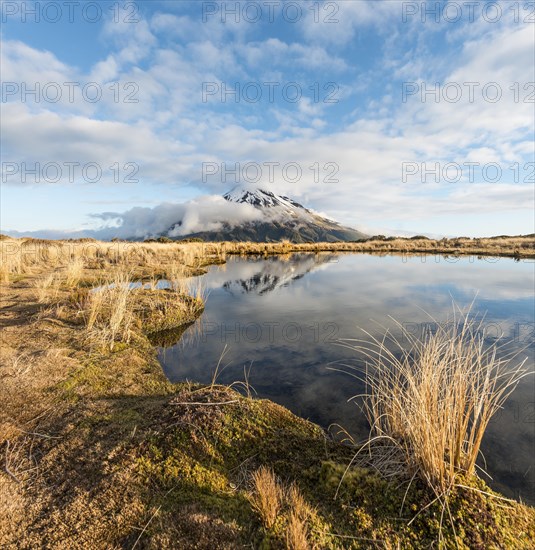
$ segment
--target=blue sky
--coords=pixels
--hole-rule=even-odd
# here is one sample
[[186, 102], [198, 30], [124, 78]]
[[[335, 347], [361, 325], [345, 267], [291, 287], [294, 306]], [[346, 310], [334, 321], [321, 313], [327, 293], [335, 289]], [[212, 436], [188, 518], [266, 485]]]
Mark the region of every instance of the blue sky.
[[[534, 179], [535, 18], [528, 3], [478, 1], [471, 9], [467, 2], [340, 1], [208, 2], [199, 1], [79, 2], [68, 8], [66, 2], [3, 2], [2, 7], [2, 194], [1, 226], [3, 231], [76, 230], [100, 227], [103, 213], [121, 213], [136, 207], [154, 208], [163, 203], [181, 203], [199, 196], [221, 194], [238, 183], [262, 187], [289, 196], [341, 222], [371, 232], [409, 232], [466, 236], [533, 233]], [[39, 183], [30, 169], [38, 167]], [[240, 93], [223, 95], [222, 88]]]

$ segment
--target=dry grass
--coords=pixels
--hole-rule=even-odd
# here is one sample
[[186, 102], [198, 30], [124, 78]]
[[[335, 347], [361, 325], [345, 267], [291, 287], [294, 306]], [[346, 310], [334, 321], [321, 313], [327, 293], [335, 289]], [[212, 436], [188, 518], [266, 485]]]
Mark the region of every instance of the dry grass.
[[197, 277], [195, 278], [191, 277], [188, 269], [185, 264], [174, 263], [167, 271], [167, 275], [166, 279], [171, 289], [180, 295], [189, 295], [204, 302], [207, 296], [207, 293], [201, 278]]
[[167, 279], [172, 289], [178, 292], [186, 293], [188, 288], [187, 279], [188, 273], [185, 264], [174, 263], [168, 271], [167, 275]]
[[66, 285], [70, 287], [74, 287], [78, 285], [82, 277], [84, 268], [84, 263], [83, 258], [79, 257], [75, 257], [68, 262], [65, 268], [65, 273], [64, 273]]
[[34, 365], [36, 360], [35, 356], [30, 351], [23, 351], [19, 353], [11, 354], [7, 357], [4, 356], [3, 349], [0, 358], [0, 362], [2, 366], [2, 371], [4, 376], [17, 377], [24, 375], [30, 371]]
[[252, 474], [253, 490], [250, 496], [250, 500], [253, 507], [258, 513], [265, 527], [269, 529], [273, 527], [276, 521], [282, 506], [284, 494], [284, 490], [271, 469], [267, 467], [262, 466]]
[[286, 497], [289, 508], [288, 521], [285, 537], [285, 542], [287, 550], [305, 550], [310, 548], [309, 541], [309, 530], [307, 522], [314, 512], [305, 500], [300, 491], [296, 485], [292, 485], [286, 493]]
[[259, 515], [265, 528], [273, 530], [277, 524], [279, 530], [283, 529], [283, 539], [287, 550], [305, 550], [311, 547], [309, 540], [309, 530], [308, 523], [314, 512], [302, 495], [298, 487], [294, 484], [288, 487], [278, 480], [273, 471], [266, 466], [262, 466], [251, 475], [253, 488], [249, 496], [250, 502]]
[[306, 522], [306, 520], [299, 516], [295, 511], [291, 511], [289, 515], [288, 524], [285, 537], [285, 542], [287, 550], [306, 550], [310, 548], [308, 541], [308, 528]]
[[2, 262], [0, 262], [0, 283], [8, 283], [10, 279], [10, 276], [13, 271], [13, 269], [2, 260]]
[[37, 278], [34, 282], [36, 300], [40, 303], [44, 303], [55, 299], [59, 290], [60, 280], [56, 273], [53, 272]]
[[[367, 356], [369, 361], [366, 371], [367, 393], [364, 397], [364, 410], [371, 426], [371, 435], [367, 446], [373, 464], [387, 475], [406, 475], [411, 478], [418, 476], [434, 490], [437, 496], [446, 494], [455, 485], [459, 477], [468, 478], [474, 474], [483, 436], [491, 418], [502, 406], [526, 372], [521, 361], [519, 365], [511, 363], [517, 355], [500, 357], [501, 351], [497, 343], [487, 347], [483, 340], [481, 325], [471, 320], [468, 314], [461, 313], [461, 318], [440, 327], [437, 332], [422, 339], [407, 334], [411, 344], [409, 351], [388, 334], [382, 342], [372, 337], [372, 344], [360, 343], [356, 348]], [[398, 351], [390, 351], [389, 340]]]
[[67, 260], [63, 270], [59, 271], [54, 270], [50, 272], [41, 274], [35, 279], [34, 284], [36, 291], [36, 298], [39, 303], [43, 303], [52, 301], [56, 299], [61, 286], [65, 285], [69, 288], [73, 288], [78, 285], [82, 277], [84, 269], [84, 263], [82, 258], [75, 258]]
[[94, 290], [89, 295], [87, 313], [87, 330], [91, 339], [113, 349], [114, 343], [118, 340], [126, 342], [130, 340], [132, 324], [134, 320], [130, 285], [131, 276], [126, 272], [119, 272], [111, 283]]
[[292, 484], [287, 493], [287, 499], [288, 503], [292, 510], [296, 513], [299, 518], [304, 519], [308, 518], [313, 512], [313, 511], [309, 504], [307, 503], [299, 489], [295, 484]]
[[82, 312], [86, 321], [86, 327], [90, 340], [94, 343], [113, 349], [116, 342], [130, 342], [134, 327], [149, 333], [191, 322], [202, 312], [206, 298], [204, 288], [200, 280], [193, 282], [177, 278], [170, 282], [170, 289], [158, 289], [154, 280], [141, 288], [131, 286], [135, 279], [130, 271], [120, 270], [113, 277], [89, 293], [86, 303], [82, 305]]

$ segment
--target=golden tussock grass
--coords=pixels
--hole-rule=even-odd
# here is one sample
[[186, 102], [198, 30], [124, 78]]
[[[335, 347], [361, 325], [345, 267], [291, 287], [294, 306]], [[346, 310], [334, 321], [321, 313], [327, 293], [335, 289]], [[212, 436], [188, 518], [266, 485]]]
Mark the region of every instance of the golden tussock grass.
[[86, 328], [91, 339], [111, 348], [118, 339], [125, 342], [130, 340], [133, 317], [130, 283], [131, 277], [127, 272], [119, 272], [111, 283], [102, 286], [89, 293], [88, 299]]
[[518, 354], [506, 355], [497, 343], [488, 346], [484, 341], [482, 326], [462, 312], [453, 322], [438, 326], [437, 332], [421, 339], [405, 333], [410, 343], [408, 349], [389, 334], [381, 341], [369, 335], [372, 343], [360, 342], [354, 347], [368, 358], [365, 377], [368, 390], [364, 397], [364, 410], [371, 427], [370, 440], [361, 450], [368, 450], [372, 464], [387, 476], [403, 475], [409, 478], [420, 477], [440, 497], [452, 489], [460, 479], [474, 476], [483, 436], [491, 418], [501, 407], [523, 377], [529, 374], [523, 366], [525, 361], [514, 362]]
[[293, 483], [287, 491], [287, 500], [291, 508], [299, 518], [304, 519], [308, 518], [313, 512], [313, 510], [309, 504], [307, 503], [298, 487]]
[[169, 288], [162, 289], [158, 288], [155, 279], [145, 285], [134, 279], [132, 272], [120, 269], [98, 287], [89, 292], [81, 308], [81, 312], [85, 320], [87, 333], [91, 342], [113, 349], [116, 342], [129, 343], [134, 331], [140, 329], [147, 333], [174, 327], [191, 322], [202, 312], [206, 298], [206, 293], [200, 278], [192, 281], [177, 275], [169, 282]]
[[74, 287], [78, 285], [82, 277], [84, 268], [84, 263], [83, 258], [79, 257], [75, 257], [68, 261], [66, 265], [64, 274], [65, 280], [65, 284], [70, 287]]
[[285, 542], [287, 550], [305, 550], [310, 548], [309, 539], [309, 532], [308, 521], [314, 512], [303, 496], [296, 484], [292, 484], [286, 493], [287, 502], [289, 507], [288, 522], [285, 537]]
[[309, 530], [308, 523], [314, 511], [304, 498], [297, 486], [293, 484], [288, 487], [279, 480], [270, 467], [262, 466], [251, 475], [252, 485], [252, 490], [249, 495], [249, 499], [253, 508], [259, 515], [265, 528], [273, 530], [277, 526], [284, 529], [283, 537], [285, 546], [288, 550], [305, 550], [311, 547], [309, 540]]
[[60, 282], [58, 275], [54, 272], [42, 275], [34, 281], [35, 295], [36, 298], [39, 303], [43, 303], [55, 299], [59, 290]]
[[306, 550], [310, 548], [308, 540], [308, 528], [305, 520], [294, 511], [290, 511], [285, 537], [285, 545], [288, 550]]
[[267, 467], [262, 466], [252, 474], [253, 491], [250, 496], [250, 500], [253, 507], [258, 513], [265, 527], [269, 529], [273, 527], [277, 519], [283, 503], [284, 490], [271, 469]]

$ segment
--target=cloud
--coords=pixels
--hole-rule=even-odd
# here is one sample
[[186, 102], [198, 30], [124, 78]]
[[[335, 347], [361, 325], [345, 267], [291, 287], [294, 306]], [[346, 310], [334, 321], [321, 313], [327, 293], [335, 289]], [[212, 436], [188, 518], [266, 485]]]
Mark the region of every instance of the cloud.
[[291, 68], [295, 71], [296, 68], [327, 69], [331, 72], [333, 71], [337, 73], [347, 70], [349, 68], [346, 62], [339, 57], [330, 55], [322, 46], [314, 46], [297, 43], [287, 43], [277, 38], [270, 38], [261, 42], [251, 42], [235, 45], [238, 51], [245, 60], [248, 66], [252, 68], [277, 66], [282, 67]]
[[360, 1], [347, 1], [316, 3], [308, 10], [303, 10], [303, 17], [299, 24], [300, 30], [306, 40], [313, 43], [319, 42], [343, 47], [354, 39], [359, 29], [373, 27], [379, 32], [386, 32], [386, 29], [391, 29], [394, 23], [401, 21], [402, 15], [402, 2], [386, 0], [374, 0], [370, 2]]
[[110, 212], [95, 214], [94, 218], [111, 224], [112, 226], [95, 231], [99, 238], [110, 238], [114, 236], [125, 238], [144, 238], [164, 233], [174, 227], [169, 233], [169, 237], [178, 237], [189, 234], [204, 231], [217, 231], [227, 224], [232, 227], [247, 222], [259, 220], [263, 217], [262, 212], [250, 205], [230, 202], [219, 196], [204, 196], [194, 200], [179, 204], [167, 203], [161, 204], [153, 208], [141, 207], [135, 207], [122, 213]]
[[[110, 167], [119, 163], [119, 179], [121, 183], [128, 183], [124, 166], [129, 163], [138, 168], [132, 178], [173, 183], [187, 180], [192, 174], [190, 164], [198, 162], [186, 159], [190, 152], [185, 144], [161, 137], [146, 124], [131, 125], [121, 122], [94, 119], [81, 116], [64, 116], [48, 111], [32, 114], [26, 106], [13, 103], [4, 105], [2, 112], [2, 157], [4, 162], [11, 162], [20, 166], [24, 161], [28, 167], [33, 167], [39, 162], [42, 168], [46, 163], [55, 163], [61, 166], [61, 184], [84, 183], [79, 167], [76, 172], [75, 181], [70, 181], [70, 172], [64, 163], [75, 162], [81, 167], [89, 163], [97, 163], [103, 175], [99, 178], [99, 184], [114, 183], [115, 173]], [[18, 170], [11, 178], [6, 177], [5, 183], [21, 184], [21, 178]], [[47, 183], [44, 171], [41, 175], [41, 183]], [[29, 182], [35, 181], [35, 177], [30, 175]], [[50, 178], [56, 178], [55, 172]]]
[[115, 45], [118, 49], [117, 58], [122, 63], [129, 63], [133, 64], [138, 63], [146, 58], [150, 53], [152, 49], [158, 45], [157, 39], [150, 29], [149, 22], [141, 18], [134, 24], [129, 23], [127, 18], [120, 16], [118, 21], [108, 19], [104, 25], [102, 35], [107, 42]]

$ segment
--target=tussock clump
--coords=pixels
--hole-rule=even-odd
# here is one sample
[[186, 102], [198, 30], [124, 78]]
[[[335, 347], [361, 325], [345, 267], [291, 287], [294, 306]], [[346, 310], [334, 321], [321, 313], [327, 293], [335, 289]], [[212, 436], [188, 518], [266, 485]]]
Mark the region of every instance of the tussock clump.
[[118, 271], [113, 280], [89, 293], [84, 308], [87, 330], [91, 340], [113, 349], [115, 342], [129, 342], [135, 330], [149, 334], [171, 329], [193, 322], [204, 309], [204, 300], [202, 288], [188, 288], [192, 295], [173, 289], [158, 289], [154, 285], [150, 288], [132, 288], [132, 273], [127, 271]]
[[251, 493], [250, 500], [253, 507], [258, 513], [262, 521], [266, 528], [272, 528], [276, 521], [282, 506], [284, 491], [272, 470], [268, 467], [262, 466], [252, 474], [253, 492]]
[[[519, 354], [503, 356], [497, 343], [487, 346], [484, 341], [482, 325], [473, 321], [467, 314], [461, 314], [461, 318], [445, 325], [438, 324], [438, 331], [421, 339], [404, 332], [410, 343], [409, 350], [388, 334], [382, 341], [372, 338], [372, 343], [361, 343], [354, 347], [369, 358], [364, 377], [369, 391], [364, 397], [364, 409], [371, 427], [370, 439], [365, 448], [369, 450], [372, 463], [386, 475], [406, 475], [411, 478], [418, 476], [434, 490], [437, 495], [442, 495], [455, 486], [458, 477], [470, 478], [474, 474], [483, 436], [491, 418], [501, 407], [523, 376], [527, 375], [522, 363], [515, 365], [511, 362]], [[399, 350], [392, 352], [390, 343]]]
[[288, 518], [288, 523], [285, 536], [285, 542], [287, 550], [305, 550], [310, 548], [309, 539], [309, 529], [308, 522], [313, 515], [314, 511], [304, 498], [298, 487], [293, 483], [290, 488], [286, 491], [286, 498], [289, 509]]
[[128, 342], [130, 338], [133, 320], [133, 314], [130, 296], [130, 276], [126, 273], [119, 273], [112, 284], [96, 289], [89, 294], [87, 312], [87, 330], [91, 339], [107, 346], [112, 349], [117, 340]]
[[56, 273], [53, 272], [38, 278], [34, 281], [35, 297], [39, 303], [44, 303], [52, 300], [56, 298], [59, 290], [60, 280]]
[[309, 539], [309, 528], [308, 523], [315, 512], [305, 500], [297, 486], [293, 484], [289, 487], [282, 483], [276, 476], [271, 468], [262, 465], [251, 475], [252, 487], [249, 499], [253, 508], [258, 514], [265, 528], [279, 534], [283, 530], [282, 538], [285, 546], [288, 550], [305, 550], [310, 548]]
[[84, 268], [84, 263], [83, 258], [79, 257], [75, 257], [68, 262], [65, 268], [65, 282], [67, 286], [72, 287], [76, 287], [81, 280]]
[[306, 522], [299, 514], [294, 511], [290, 511], [285, 539], [286, 548], [289, 550], [306, 550], [310, 547], [308, 543], [308, 530]]

